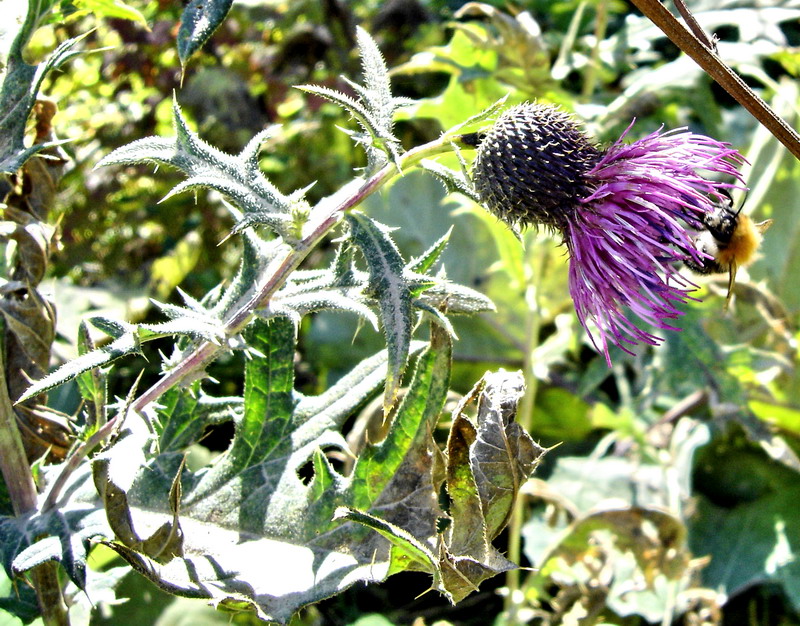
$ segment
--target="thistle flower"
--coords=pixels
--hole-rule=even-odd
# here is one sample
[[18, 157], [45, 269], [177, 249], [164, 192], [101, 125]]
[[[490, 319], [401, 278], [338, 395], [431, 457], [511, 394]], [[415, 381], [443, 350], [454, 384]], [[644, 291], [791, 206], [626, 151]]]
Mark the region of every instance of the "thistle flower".
[[[570, 255], [569, 286], [579, 319], [595, 347], [604, 354], [610, 366], [609, 342], [630, 353], [629, 347], [641, 342], [657, 346], [663, 339], [635, 323], [634, 318], [656, 329], [677, 330], [671, 323], [683, 313], [675, 306], [686, 301], [695, 285], [677, 271], [684, 261], [701, 260], [705, 257], [693, 244], [693, 237], [701, 227], [703, 215], [713, 212], [722, 188], [733, 186], [706, 178], [710, 173], [741, 181], [737, 168], [745, 159], [729, 145], [682, 129], [665, 132], [660, 130], [628, 145], [623, 141], [632, 126], [606, 151], [593, 144], [568, 114], [550, 105], [524, 104], [505, 112], [480, 141], [472, 172], [473, 183], [484, 206], [512, 226], [543, 225], [560, 232]], [[590, 323], [596, 327], [597, 339], [592, 333]]]

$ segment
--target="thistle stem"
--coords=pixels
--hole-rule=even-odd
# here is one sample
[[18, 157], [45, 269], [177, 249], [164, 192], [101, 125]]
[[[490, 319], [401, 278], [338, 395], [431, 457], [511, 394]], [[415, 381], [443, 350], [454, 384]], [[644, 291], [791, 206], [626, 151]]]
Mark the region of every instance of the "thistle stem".
[[[339, 222], [346, 211], [351, 210], [393, 178], [423, 159], [454, 150], [453, 144], [463, 144], [459, 137], [443, 136], [438, 139], [406, 152], [399, 159], [399, 167], [390, 162], [363, 183], [353, 194], [342, 201], [327, 213], [309, 224], [309, 232], [298, 242], [291, 246], [286, 245], [286, 252], [279, 256], [265, 271], [257, 288], [238, 305], [224, 326], [224, 336], [231, 337], [237, 335], [251, 320], [256, 310], [264, 307], [311, 251]], [[134, 401], [131, 408], [138, 413], [174, 386], [191, 379], [218, 356], [225, 349], [225, 345], [204, 341], [180, 363]]]

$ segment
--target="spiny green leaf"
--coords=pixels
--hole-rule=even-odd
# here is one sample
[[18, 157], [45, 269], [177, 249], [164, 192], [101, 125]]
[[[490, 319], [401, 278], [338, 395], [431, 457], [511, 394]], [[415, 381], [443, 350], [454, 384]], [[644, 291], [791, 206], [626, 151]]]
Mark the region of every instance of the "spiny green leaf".
[[94, 368], [104, 366], [128, 354], [135, 354], [140, 352], [140, 343], [136, 333], [126, 333], [108, 344], [78, 357], [66, 363], [40, 380], [34, 381], [21, 397], [16, 401], [19, 403], [73, 379], [77, 376]]
[[[390, 570], [415, 569], [432, 574], [434, 587], [456, 603], [475, 590], [483, 580], [516, 567], [493, 547], [492, 541], [505, 523], [497, 520], [499, 512], [508, 515], [523, 475], [527, 478], [543, 452], [512, 419], [522, 394], [521, 375], [502, 372], [488, 373], [456, 409], [445, 454], [436, 449], [422, 459], [412, 455], [400, 461], [392, 453], [393, 445], [386, 450], [380, 448], [395, 437], [412, 439], [423, 431], [418, 422], [410, 428], [404, 424], [426, 396], [439, 396], [439, 384], [416, 384], [422, 378], [415, 373], [414, 384], [398, 410], [398, 418], [384, 444], [368, 447], [359, 458], [353, 471], [354, 485], [365, 485], [367, 491], [351, 505], [337, 510], [336, 517], [365, 525], [391, 542]], [[369, 511], [367, 504], [373, 496], [368, 478], [374, 471], [394, 472], [417, 489], [423, 490], [405, 471], [411, 465], [416, 476], [425, 467], [425, 493], [428, 498], [425, 527], [430, 534], [426, 542], [416, 529], [422, 524], [405, 520], [400, 524], [387, 517], [382, 509]], [[477, 400], [479, 404], [477, 418], [468, 418], [464, 412], [466, 405]], [[440, 501], [442, 508], [430, 502], [439, 494], [446, 483], [446, 502]], [[432, 329], [432, 345], [446, 340], [446, 334]], [[397, 496], [391, 491], [394, 481], [383, 490], [390, 496]], [[418, 500], [413, 506], [420, 511], [425, 508]], [[510, 475], [515, 482], [510, 489], [506, 480]], [[435, 555], [427, 546], [439, 544]]]
[[234, 0], [190, 0], [185, 7], [183, 12], [177, 41], [179, 58], [182, 66], [185, 66], [189, 58], [205, 44], [225, 18]]
[[480, 199], [473, 186], [462, 173], [450, 169], [434, 161], [425, 159], [419, 164], [426, 170], [435, 176], [445, 187], [447, 193], [461, 193], [480, 205]]
[[464, 129], [484, 121], [494, 116], [505, 104], [508, 99], [508, 94], [507, 94], [477, 114], [473, 115], [463, 122], [452, 127], [445, 134], [446, 137], [451, 137], [459, 133]]
[[81, 355], [39, 380], [34, 382], [18, 400], [20, 402], [59, 385], [95, 368], [107, 365], [113, 361], [129, 354], [139, 354], [142, 343], [169, 336], [185, 336], [202, 339], [219, 344], [225, 338], [223, 324], [211, 311], [204, 314], [191, 309], [153, 302], [173, 319], [166, 322], [151, 324], [131, 324], [100, 316], [89, 318], [90, 323], [115, 339], [110, 343]]
[[384, 400], [384, 407], [386, 411], [394, 405], [407, 361], [413, 323], [412, 298], [408, 283], [404, 275], [404, 264], [399, 252], [383, 226], [359, 212], [351, 212], [346, 217], [351, 227], [353, 239], [362, 252], [369, 268], [369, 290], [379, 303], [390, 362]]
[[287, 246], [280, 240], [267, 241], [253, 230], [245, 230], [242, 235], [243, 250], [239, 267], [229, 286], [222, 291], [218, 299], [209, 305], [218, 317], [223, 318], [236, 306], [238, 302], [248, 294], [262, 273], [264, 267], [279, 254], [286, 252]]
[[[384, 490], [391, 477], [399, 475], [407, 450], [412, 447], [418, 454], [427, 455], [427, 445], [423, 446], [444, 405], [449, 384], [451, 353], [452, 347], [448, 336], [436, 327], [431, 327], [431, 347], [420, 356], [416, 365], [413, 379], [394, 416], [394, 422], [385, 440], [379, 444], [367, 446], [357, 461], [352, 473], [353, 477], [352, 487], [354, 495], [352, 507], [364, 511], [368, 510], [371, 502]], [[432, 489], [429, 497], [433, 498]]]
[[[387, 134], [380, 121], [375, 116], [373, 112], [357, 101], [339, 91], [324, 87], [309, 85], [304, 85], [297, 88], [303, 91], [316, 95], [337, 104], [350, 113], [353, 118], [357, 121], [373, 140], [377, 146], [386, 146], [393, 143], [398, 143], [391, 133]], [[371, 142], [359, 141], [370, 146]]]
[[439, 258], [446, 247], [452, 233], [453, 227], [451, 226], [447, 233], [438, 240], [421, 255], [409, 263], [407, 267], [408, 270], [422, 274], [430, 270]]
[[392, 97], [388, 72], [380, 52], [374, 41], [364, 29], [358, 27], [356, 35], [364, 76], [364, 86], [360, 85], [344, 77], [344, 79], [359, 96], [358, 102], [344, 93], [324, 87], [304, 85], [300, 89], [332, 101], [348, 111], [363, 129], [364, 133], [348, 132], [356, 143], [363, 145], [367, 151], [368, 161], [367, 172], [373, 172], [384, 164], [387, 156], [400, 168], [400, 142], [392, 131], [394, 113], [396, 109], [409, 103], [409, 99]]
[[[155, 430], [170, 452], [155, 455], [152, 434], [137, 415], [132, 416], [118, 443], [104, 454], [95, 476], [102, 490], [126, 494], [112, 499], [121, 505], [115, 512], [120, 541], [110, 546], [147, 577], [171, 593], [212, 599], [216, 603], [238, 602], [252, 605], [262, 619], [286, 622], [299, 607], [337, 592], [358, 581], [382, 580], [388, 572], [388, 542], [353, 524], [342, 525], [331, 520], [335, 509], [358, 501], [387, 513], [390, 523], [409, 518], [418, 489], [401, 498], [408, 476], [425, 481], [425, 475], [410, 470], [391, 472], [409, 455], [417, 461], [427, 455], [426, 438], [446, 396], [449, 367], [449, 348], [443, 346], [421, 358], [411, 385], [413, 399], [398, 410], [398, 432], [382, 444], [380, 454], [393, 460], [384, 466], [369, 462], [357, 472], [367, 480], [348, 478], [334, 470], [320, 450], [331, 446], [347, 449], [340, 429], [356, 407], [385, 380], [386, 352], [369, 359], [321, 396], [306, 397], [293, 390], [295, 328], [289, 319], [276, 318], [267, 323], [257, 320], [248, 328], [248, 340], [257, 354], [248, 362], [243, 403], [231, 406], [236, 430], [231, 448], [215, 463], [195, 474], [186, 469], [181, 475], [183, 496], [178, 520], [184, 537], [181, 555], [161, 564], [156, 539], [174, 535], [176, 505], [166, 495], [175, 488], [181, 454], [176, 454], [179, 442], [189, 443], [197, 437], [202, 419], [196, 421], [191, 390], [176, 390], [167, 395], [156, 411]], [[309, 463], [316, 471], [309, 484], [304, 484], [297, 472]], [[264, 568], [263, 563], [292, 562], [292, 570]], [[134, 443], [137, 448], [120, 454]]]
[[376, 331], [378, 327], [378, 319], [374, 312], [370, 309], [361, 289], [347, 288], [337, 289], [318, 289], [305, 293], [298, 293], [287, 295], [278, 294], [271, 300], [267, 313], [271, 315], [289, 315], [298, 321], [301, 317], [314, 312], [325, 310], [347, 312], [355, 314], [369, 322]]
[[207, 340], [219, 344], [225, 337], [224, 323], [214, 312], [202, 308], [198, 310], [195, 306], [182, 307], [151, 300], [171, 321], [151, 324], [140, 324], [139, 327], [141, 340], [148, 340], [159, 337], [179, 335], [186, 335]]
[[422, 571], [437, 576], [437, 558], [429, 548], [418, 540], [410, 533], [399, 527], [375, 516], [346, 507], [339, 507], [335, 512], [333, 519], [354, 522], [366, 526], [386, 538], [392, 545], [388, 575], [405, 571]]
[[99, 166], [153, 162], [165, 164], [177, 168], [189, 177], [174, 188], [164, 199], [187, 190], [202, 187], [216, 190], [225, 195], [236, 206], [226, 205], [236, 220], [235, 233], [251, 225], [266, 224], [289, 241], [295, 240], [290, 227], [293, 223], [293, 210], [300, 205], [308, 207], [302, 195], [309, 187], [287, 196], [281, 193], [259, 170], [257, 156], [259, 147], [271, 129], [260, 134], [246, 146], [243, 152], [237, 156], [229, 155], [209, 145], [190, 130], [175, 100], [173, 107], [176, 135], [175, 139], [157, 138], [145, 138], [116, 149], [99, 162]]
[[368, 32], [360, 27], [356, 27], [356, 39], [362, 63], [364, 83], [365, 88], [362, 93], [362, 97], [365, 101], [368, 109], [378, 116], [380, 127], [385, 131], [390, 131], [392, 126], [392, 115], [394, 111], [394, 107], [388, 72], [380, 50]]

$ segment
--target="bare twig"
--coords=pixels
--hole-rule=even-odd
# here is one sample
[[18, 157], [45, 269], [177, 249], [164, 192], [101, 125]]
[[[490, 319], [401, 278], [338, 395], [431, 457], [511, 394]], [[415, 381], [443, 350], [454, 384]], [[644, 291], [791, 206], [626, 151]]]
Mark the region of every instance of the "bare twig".
[[713, 34], [709, 36], [696, 20], [694, 16], [688, 8], [683, 0], [673, 0], [676, 7], [686, 23], [687, 26], [692, 32], [707, 48], [715, 53], [717, 52], [716, 38]]
[[669, 39], [688, 55], [710, 76], [775, 136], [796, 158], [800, 159], [800, 135], [770, 108], [768, 104], [752, 91], [744, 82], [714, 51], [709, 48], [688, 28], [679, 22], [664, 6], [659, 0], [631, 0], [636, 7], [667, 35]]

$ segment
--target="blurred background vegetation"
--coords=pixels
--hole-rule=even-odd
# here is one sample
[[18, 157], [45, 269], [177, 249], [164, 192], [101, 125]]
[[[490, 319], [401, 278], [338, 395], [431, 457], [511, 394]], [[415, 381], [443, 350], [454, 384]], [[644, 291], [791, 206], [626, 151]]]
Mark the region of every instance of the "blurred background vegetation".
[[[159, 201], [180, 179], [180, 173], [143, 167], [92, 169], [112, 149], [147, 135], [170, 135], [172, 94], [205, 140], [234, 154], [262, 127], [281, 125], [263, 151], [262, 168], [284, 193], [317, 181], [307, 196], [315, 201], [347, 183], [366, 158], [340, 129], [353, 126], [341, 109], [291, 87], [310, 82], [349, 91], [341, 76], [358, 77], [360, 66], [354, 51], [354, 27], [361, 24], [376, 38], [391, 70], [394, 93], [418, 100], [398, 118], [398, 134], [406, 148], [425, 142], [509, 93], [509, 104], [533, 100], [558, 103], [574, 113], [600, 143], [611, 143], [636, 119], [628, 138], [679, 125], [733, 144], [747, 156], [745, 213], [774, 220], [757, 263], [739, 274], [732, 310], [723, 312], [727, 276], [701, 280], [697, 297], [661, 348], [639, 349], [634, 357], [612, 349], [613, 368], [592, 349], [576, 320], [568, 290], [565, 249], [547, 232], [526, 231], [522, 247], [504, 225], [461, 196], [449, 195], [430, 175], [412, 171], [366, 203], [363, 210], [397, 229], [393, 235], [407, 258], [421, 252], [453, 226], [443, 265], [451, 279], [477, 288], [495, 300], [497, 313], [457, 321], [453, 389], [464, 393], [488, 368], [525, 369], [529, 389], [520, 419], [544, 446], [555, 446], [526, 490], [521, 522], [523, 564], [540, 569], [519, 571], [512, 603], [499, 578], [454, 608], [427, 590], [427, 577], [403, 574], [375, 587], [358, 587], [304, 611], [296, 620], [305, 624], [493, 623], [512, 605], [518, 622], [656, 624], [684, 615], [682, 623], [800, 624], [800, 380], [797, 351], [800, 304], [800, 164], [654, 26], [623, 0], [539, 0], [466, 4], [452, 0], [241, 0], [211, 39], [182, 72], [174, 43], [183, 6], [164, 0], [136, 3], [143, 20], [115, 18], [111, 9], [71, 14], [67, 6], [37, 33], [27, 54], [38, 61], [64, 39], [90, 31], [83, 44], [87, 51], [47, 80], [42, 91], [60, 107], [53, 124], [71, 158], [58, 195], [59, 246], [51, 261], [49, 289], [58, 309], [56, 361], [73, 357], [79, 320], [90, 311], [138, 321], [158, 318], [148, 299], [178, 301], [176, 286], [198, 298], [235, 271], [239, 250], [235, 238], [220, 245], [232, 225], [219, 197], [204, 191]], [[697, 0], [689, 5], [706, 30], [719, 36], [719, 53], [796, 128], [800, 63], [800, 1]], [[325, 313], [303, 320], [297, 378], [307, 392], [318, 392], [382, 345], [382, 337], [346, 315]], [[133, 574], [122, 583], [123, 607], [97, 606], [93, 624], [229, 624], [231, 618], [195, 601], [167, 597]], [[219, 396], [240, 392], [238, 355], [221, 358], [211, 369]], [[113, 391], [124, 395], [143, 362], [130, 360], [117, 367]], [[51, 404], [69, 414], [75, 410], [79, 394], [68, 384], [51, 394]], [[224, 450], [232, 433], [220, 428], [205, 439], [211, 453]], [[328, 261], [325, 244], [306, 261], [309, 268]], [[154, 352], [146, 376], [157, 377], [159, 360]], [[104, 568], [110, 558], [98, 552], [95, 565]], [[641, 519], [642, 510], [669, 513]]]

